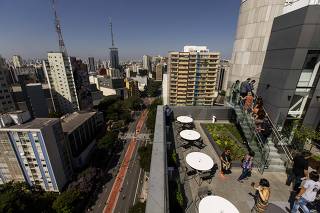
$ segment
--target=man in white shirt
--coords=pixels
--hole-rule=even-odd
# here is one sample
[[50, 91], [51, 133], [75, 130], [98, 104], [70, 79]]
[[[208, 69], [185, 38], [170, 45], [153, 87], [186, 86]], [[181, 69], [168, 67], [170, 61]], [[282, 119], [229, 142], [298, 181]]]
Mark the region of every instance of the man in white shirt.
[[306, 207], [307, 203], [312, 202], [315, 200], [317, 194], [320, 189], [319, 174], [316, 173], [318, 172], [312, 171], [309, 175], [309, 179], [307, 179], [301, 188], [299, 193], [297, 194], [295, 203], [291, 211], [291, 213], [297, 213], [300, 206], [304, 213], [308, 213], [311, 211]]

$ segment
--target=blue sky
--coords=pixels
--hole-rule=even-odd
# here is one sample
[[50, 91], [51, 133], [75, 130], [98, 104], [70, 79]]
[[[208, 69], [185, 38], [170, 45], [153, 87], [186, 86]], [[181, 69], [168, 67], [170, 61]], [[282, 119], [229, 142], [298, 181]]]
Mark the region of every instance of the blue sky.
[[[185, 44], [200, 45], [207, 45], [210, 50], [220, 51], [223, 57], [227, 59], [231, 56], [238, 15], [240, 0], [164, 0], [160, 1], [150, 0], [56, 0], [64, 38], [69, 55], [85, 58], [89, 56], [104, 59], [108, 58], [108, 49], [111, 45], [110, 33], [107, 25], [108, 17], [111, 17], [114, 25], [115, 43], [119, 50], [120, 59], [140, 59], [143, 54], [158, 55], [166, 55], [169, 50], [181, 50]], [[7, 58], [19, 53], [23, 58], [46, 57], [46, 52], [58, 50], [57, 36], [54, 27], [52, 8], [50, 4], [52, 0], [0, 0], [0, 54]]]

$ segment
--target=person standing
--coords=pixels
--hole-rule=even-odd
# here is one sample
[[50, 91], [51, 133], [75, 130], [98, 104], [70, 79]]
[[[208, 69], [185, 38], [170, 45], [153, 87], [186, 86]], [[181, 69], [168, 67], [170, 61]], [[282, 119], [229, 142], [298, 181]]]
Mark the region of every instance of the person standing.
[[300, 186], [302, 181], [302, 178], [304, 178], [308, 177], [308, 167], [309, 165], [308, 160], [311, 156], [311, 153], [306, 151], [305, 150], [302, 154], [298, 154], [298, 155], [294, 157], [293, 162], [292, 174], [289, 178], [290, 180], [289, 182], [293, 181], [293, 191], [298, 192]]
[[248, 95], [246, 94], [251, 90], [250, 81], [252, 79], [248, 78], [247, 80], [241, 83], [240, 88], [240, 96], [243, 98]]
[[231, 99], [231, 103], [236, 104], [237, 104], [239, 100], [238, 96], [239, 98], [240, 88], [240, 81], [238, 80], [236, 80], [236, 82], [232, 84], [231, 91], [231, 95], [232, 95]]
[[270, 185], [268, 180], [263, 178], [264, 179], [260, 179], [258, 187], [255, 187], [255, 182], [251, 183], [251, 186], [256, 189], [256, 195], [255, 204], [251, 210], [252, 213], [264, 213], [268, 205], [268, 203], [270, 196]]
[[262, 143], [264, 144], [268, 143], [267, 142], [268, 137], [272, 134], [272, 127], [267, 117], [263, 117], [265, 118], [262, 121], [262, 123], [258, 124], [257, 130], [259, 138], [260, 138]]
[[226, 174], [230, 174], [231, 172], [231, 160], [232, 162], [231, 156], [231, 152], [229, 148], [226, 148], [224, 152], [222, 153], [220, 157], [221, 163], [221, 173], [222, 175]]
[[251, 112], [253, 103], [253, 99], [254, 99], [251, 92], [248, 92], [247, 96], [246, 96], [243, 98], [244, 102], [244, 111]]
[[316, 173], [318, 172], [313, 171], [311, 173], [310, 171], [309, 177], [305, 182], [301, 188], [299, 193], [295, 196], [296, 200], [291, 211], [291, 213], [297, 213], [300, 206], [304, 213], [309, 213], [310, 211], [306, 205], [310, 202], [312, 202], [315, 200], [316, 196], [320, 189], [319, 174]]
[[253, 160], [255, 153], [252, 151], [251, 151], [245, 156], [244, 157], [242, 161], [242, 173], [238, 179], [236, 179], [242, 183], [243, 182], [242, 180], [248, 177], [250, 174], [252, 170], [253, 166]]
[[249, 83], [250, 87], [250, 90], [249, 90], [252, 94], [254, 97], [254, 86], [256, 81], [254, 80], [253, 80]]

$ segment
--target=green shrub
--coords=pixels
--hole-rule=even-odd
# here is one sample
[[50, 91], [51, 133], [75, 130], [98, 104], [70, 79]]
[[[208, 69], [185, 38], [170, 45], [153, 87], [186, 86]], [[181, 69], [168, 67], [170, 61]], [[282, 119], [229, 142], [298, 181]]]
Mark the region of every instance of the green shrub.
[[184, 201], [183, 196], [181, 192], [182, 191], [176, 191], [176, 199], [180, 206], [183, 207]]
[[[228, 147], [228, 149], [229, 147], [231, 152], [231, 156], [233, 160], [241, 160], [244, 155], [245, 155], [246, 151], [244, 148], [239, 145], [239, 142], [243, 141], [242, 140], [242, 138], [239, 132], [235, 126], [234, 124], [207, 124], [206, 127], [215, 142], [219, 147], [222, 151], [223, 150]], [[229, 136], [232, 135], [239, 141], [236, 141], [232, 138]]]

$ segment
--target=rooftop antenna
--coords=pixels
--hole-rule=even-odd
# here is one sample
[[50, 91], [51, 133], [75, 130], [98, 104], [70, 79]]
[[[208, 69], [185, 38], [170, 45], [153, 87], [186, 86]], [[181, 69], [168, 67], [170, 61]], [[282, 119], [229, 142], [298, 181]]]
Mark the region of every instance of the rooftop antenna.
[[109, 18], [109, 24], [111, 35], [112, 43], [112, 47], [114, 47], [114, 36], [113, 38], [114, 35], [113, 34], [112, 21], [110, 17]]
[[59, 47], [61, 52], [66, 56], [67, 56], [67, 52], [64, 42], [62, 34], [60, 22], [59, 18], [57, 14], [56, 7], [56, 0], [52, 0], [52, 7], [54, 12], [55, 24], [55, 28], [58, 35], [59, 43]]

